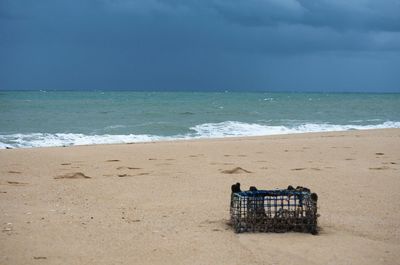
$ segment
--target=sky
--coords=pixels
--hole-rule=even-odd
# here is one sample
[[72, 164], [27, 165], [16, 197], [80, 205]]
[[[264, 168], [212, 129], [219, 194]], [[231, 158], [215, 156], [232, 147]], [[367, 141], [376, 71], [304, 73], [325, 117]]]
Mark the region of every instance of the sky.
[[0, 0], [0, 90], [88, 90], [132, 90], [261, 91], [379, 92], [400, 92], [400, 0], [163, 0]]

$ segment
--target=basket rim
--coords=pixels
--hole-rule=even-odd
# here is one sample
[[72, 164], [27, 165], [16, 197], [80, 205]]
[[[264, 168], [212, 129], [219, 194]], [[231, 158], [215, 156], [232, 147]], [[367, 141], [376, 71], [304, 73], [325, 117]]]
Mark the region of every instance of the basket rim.
[[304, 196], [311, 195], [311, 192], [305, 191], [292, 190], [282, 189], [278, 189], [276, 190], [268, 190], [246, 191], [238, 192], [234, 193], [235, 196], [244, 197], [248, 197], [267, 196], [291, 196], [298, 195], [296, 196], [302, 195]]

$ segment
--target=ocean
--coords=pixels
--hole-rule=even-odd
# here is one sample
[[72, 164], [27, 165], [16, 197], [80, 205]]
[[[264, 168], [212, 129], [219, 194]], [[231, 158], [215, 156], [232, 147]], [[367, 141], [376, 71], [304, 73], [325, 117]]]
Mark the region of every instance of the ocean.
[[243, 136], [257, 136], [296, 133], [356, 130], [380, 128], [400, 128], [400, 94], [316, 93], [288, 93], [200, 92], [148, 92], [104, 91], [0, 91], [0, 148], [16, 148], [141, 142], [187, 139], [212, 138]]

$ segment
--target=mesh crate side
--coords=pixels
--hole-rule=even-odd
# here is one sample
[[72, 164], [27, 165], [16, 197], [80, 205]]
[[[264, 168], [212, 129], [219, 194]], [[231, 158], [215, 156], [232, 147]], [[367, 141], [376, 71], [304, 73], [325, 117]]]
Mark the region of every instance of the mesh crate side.
[[275, 191], [265, 191], [247, 192], [233, 193], [231, 199], [231, 222], [233, 227], [236, 232], [256, 231], [263, 232], [278, 232], [295, 231], [315, 233], [317, 228], [317, 203], [311, 199], [309, 192], [301, 192], [281, 190]]

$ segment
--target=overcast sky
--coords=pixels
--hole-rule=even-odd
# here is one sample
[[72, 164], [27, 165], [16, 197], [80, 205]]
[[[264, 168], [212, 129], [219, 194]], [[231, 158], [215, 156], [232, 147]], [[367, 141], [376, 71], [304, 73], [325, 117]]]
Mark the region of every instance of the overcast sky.
[[400, 0], [162, 0], [0, 0], [0, 90], [27, 89], [91, 89], [174, 90], [315, 91], [351, 91], [400, 92]]

